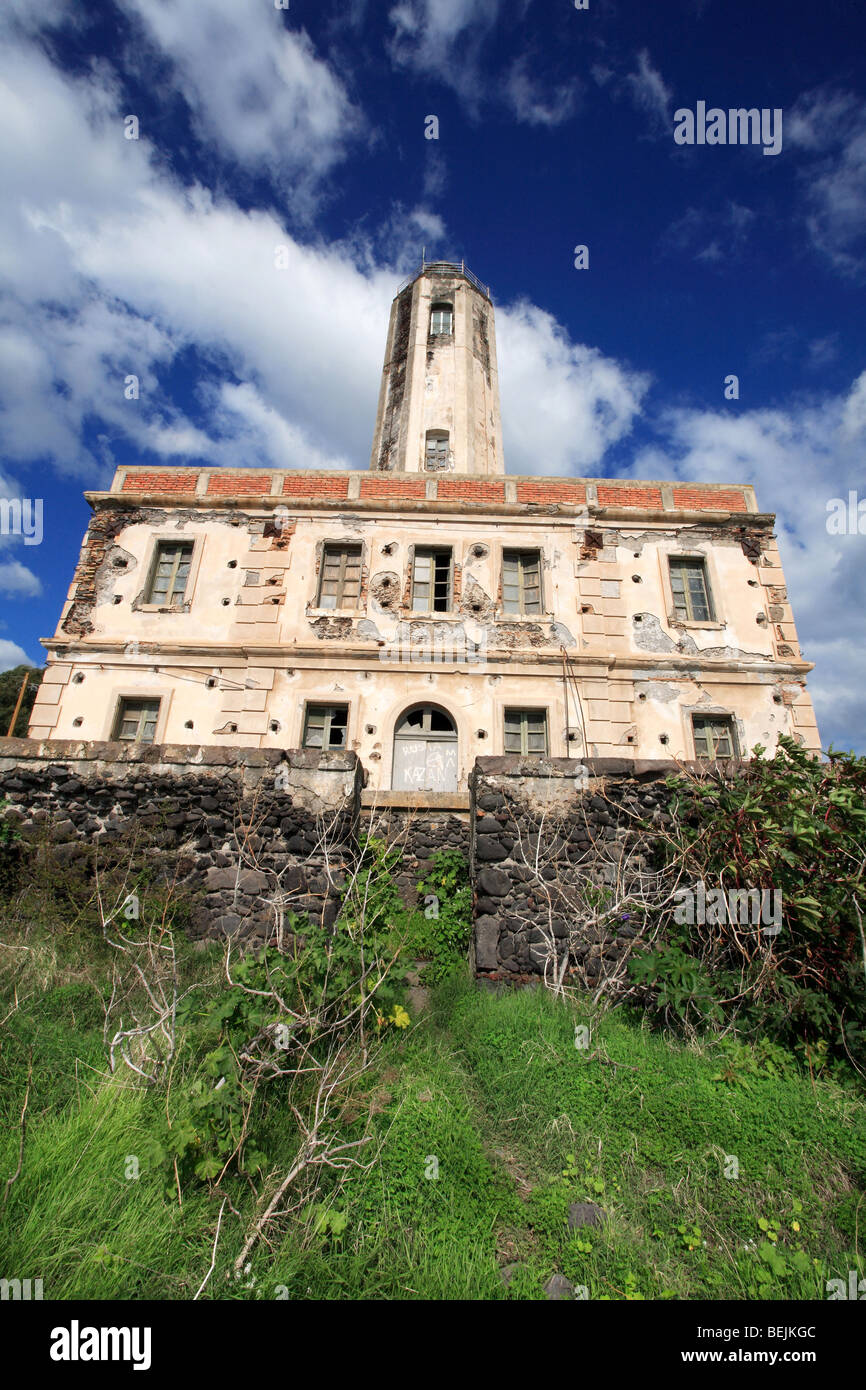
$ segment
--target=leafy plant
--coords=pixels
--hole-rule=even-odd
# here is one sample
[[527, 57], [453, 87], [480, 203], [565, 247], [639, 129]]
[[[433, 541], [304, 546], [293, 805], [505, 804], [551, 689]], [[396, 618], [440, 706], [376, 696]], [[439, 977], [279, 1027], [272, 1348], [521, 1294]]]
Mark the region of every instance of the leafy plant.
[[430, 872], [418, 885], [419, 892], [425, 899], [423, 926], [419, 925], [416, 945], [420, 954], [430, 959], [423, 973], [424, 982], [438, 982], [466, 955], [472, 931], [472, 895], [468, 863], [458, 850], [437, 851], [433, 857]]

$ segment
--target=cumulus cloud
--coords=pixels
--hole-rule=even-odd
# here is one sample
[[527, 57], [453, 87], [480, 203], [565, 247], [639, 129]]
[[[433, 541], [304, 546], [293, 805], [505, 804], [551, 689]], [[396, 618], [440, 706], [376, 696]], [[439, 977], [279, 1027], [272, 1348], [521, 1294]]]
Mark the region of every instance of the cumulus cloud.
[[25, 566], [17, 560], [6, 561], [0, 560], [0, 593], [7, 595], [21, 598], [35, 596], [41, 593], [42, 587], [40, 580]]
[[532, 474], [591, 473], [599, 464], [606, 449], [629, 433], [649, 384], [647, 375], [630, 370], [593, 348], [573, 343], [552, 315], [525, 301], [497, 311], [497, 335], [506, 465], [510, 472]]
[[137, 17], [145, 45], [133, 48], [140, 68], [147, 72], [154, 52], [173, 71], [178, 86], [190, 108], [199, 137], [247, 172], [266, 173], [283, 186], [291, 179], [293, 205], [310, 212], [321, 178], [343, 157], [347, 143], [362, 131], [363, 120], [334, 71], [317, 54], [305, 31], [286, 28], [282, 11], [259, 0], [209, 0], [204, 6], [197, 0], [127, 0], [126, 12]]
[[34, 664], [20, 646], [11, 640], [0, 638], [0, 671], [10, 670], [20, 665], [32, 666]]

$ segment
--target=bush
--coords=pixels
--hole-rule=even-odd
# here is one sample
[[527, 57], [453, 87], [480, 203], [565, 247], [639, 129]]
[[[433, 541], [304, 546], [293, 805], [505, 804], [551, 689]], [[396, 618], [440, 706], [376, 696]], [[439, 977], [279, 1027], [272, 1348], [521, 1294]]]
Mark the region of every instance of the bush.
[[672, 778], [674, 827], [667, 845], [668, 862], [681, 866], [684, 883], [702, 881], [723, 891], [756, 888], [780, 895], [781, 928], [775, 937], [725, 921], [685, 926], [666, 919], [660, 946], [632, 961], [632, 976], [646, 987], [645, 999], [667, 1019], [712, 1025], [736, 1018], [738, 1029], [773, 1037], [786, 1046], [798, 1048], [808, 1061], [828, 1048], [833, 1055], [866, 1062], [866, 994], [864, 990], [864, 908], [866, 904], [866, 758], [831, 751], [826, 762], [816, 760], [790, 738], [782, 736], [772, 758], [758, 745], [745, 771], [731, 780], [718, 773], [706, 779]]

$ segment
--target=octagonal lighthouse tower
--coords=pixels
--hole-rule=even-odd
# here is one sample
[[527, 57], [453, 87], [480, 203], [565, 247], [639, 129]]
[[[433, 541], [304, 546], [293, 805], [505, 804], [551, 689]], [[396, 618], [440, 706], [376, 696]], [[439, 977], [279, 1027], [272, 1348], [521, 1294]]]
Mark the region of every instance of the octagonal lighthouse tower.
[[423, 266], [398, 293], [392, 305], [370, 467], [372, 471], [504, 475], [504, 467], [493, 305], [488, 290], [462, 263], [435, 262]]

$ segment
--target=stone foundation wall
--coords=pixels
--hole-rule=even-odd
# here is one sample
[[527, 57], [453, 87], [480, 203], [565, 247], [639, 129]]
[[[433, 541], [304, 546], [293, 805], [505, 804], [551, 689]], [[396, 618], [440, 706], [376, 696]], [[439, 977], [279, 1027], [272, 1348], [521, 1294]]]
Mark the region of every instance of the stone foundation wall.
[[[472, 871], [474, 890], [476, 972], [501, 978], [534, 975], [561, 964], [568, 951], [567, 975], [591, 989], [623, 970], [637, 931], [626, 916], [601, 930], [575, 909], [587, 887], [610, 888], [620, 877], [651, 872], [658, 853], [652, 842], [652, 827], [661, 830], [672, 823], [666, 779], [683, 769], [673, 762], [597, 758], [583, 760], [510, 757], [478, 758], [470, 779], [473, 824]], [[634, 850], [639, 821], [650, 823], [650, 835], [639, 852]], [[699, 765], [687, 764], [688, 769], [699, 773]]]
[[[98, 854], [100, 846], [140, 839], [138, 853], [161, 867], [192, 905], [192, 935], [213, 937], [236, 931], [242, 940], [263, 937], [274, 923], [273, 895], [285, 897], [287, 907], [328, 925], [336, 918], [345, 865], [355, 845], [362, 772], [355, 753], [323, 754], [314, 750], [268, 750], [13, 739], [0, 738], [0, 801], [8, 803], [2, 813], [27, 840], [50, 842], [52, 862], [60, 866]], [[329, 852], [327, 869], [321, 841], [323, 827], [328, 826]]]
[[417, 882], [429, 871], [434, 854], [447, 849], [458, 850], [468, 861], [470, 850], [470, 817], [468, 812], [457, 813], [435, 808], [405, 808], [386, 807], [376, 809], [372, 814], [362, 810], [362, 828], [368, 829], [391, 845], [399, 846], [402, 853], [402, 866], [396, 882], [404, 903], [411, 909], [419, 905]]

